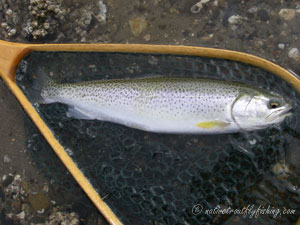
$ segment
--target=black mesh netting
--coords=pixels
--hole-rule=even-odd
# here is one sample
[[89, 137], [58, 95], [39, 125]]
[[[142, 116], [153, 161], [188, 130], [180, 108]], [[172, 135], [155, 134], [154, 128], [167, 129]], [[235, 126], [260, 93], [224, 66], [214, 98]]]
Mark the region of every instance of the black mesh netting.
[[[55, 136], [95, 188], [124, 224], [281, 224], [294, 224], [300, 214], [300, 188], [299, 160], [300, 151], [299, 147], [300, 139], [299, 108], [298, 104], [299, 96], [285, 81], [259, 68], [233, 61], [189, 56], [107, 53], [52, 53], [34, 52], [23, 60], [18, 70], [16, 79], [19, 86], [27, 93], [37, 73], [38, 67], [51, 74], [57, 82], [76, 82], [86, 80], [138, 77], [158, 75], [182, 77], [203, 77], [232, 80], [246, 83], [275, 91], [290, 98], [294, 104], [294, 115], [278, 126], [255, 132], [220, 135], [179, 135], [150, 133], [107, 122], [79, 120], [66, 117], [66, 106], [58, 103], [47, 105], [34, 105]], [[34, 126], [27, 125], [27, 142], [28, 150], [39, 167], [63, 189], [80, 193], [73, 180], [62, 172], [60, 163]], [[266, 213], [262, 215], [239, 215], [232, 213], [207, 213], [209, 209], [229, 209], [248, 209], [248, 213], [257, 208], [281, 209], [281, 215]], [[81, 194], [77, 194], [72, 197], [86, 207], [91, 203]], [[282, 214], [284, 209], [297, 210], [291, 215]], [[202, 212], [196, 211], [203, 207]]]

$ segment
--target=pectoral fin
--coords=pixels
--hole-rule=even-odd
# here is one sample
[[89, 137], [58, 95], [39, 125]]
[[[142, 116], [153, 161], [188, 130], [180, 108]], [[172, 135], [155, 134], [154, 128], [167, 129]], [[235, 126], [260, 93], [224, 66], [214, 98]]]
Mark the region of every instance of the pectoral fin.
[[225, 127], [230, 125], [230, 123], [224, 121], [220, 121], [217, 120], [213, 121], [209, 121], [201, 122], [195, 125], [198, 126], [196, 127], [209, 129], [212, 128], [225, 128]]
[[67, 117], [72, 117], [78, 119], [93, 120], [96, 118], [83, 110], [79, 108], [71, 106], [69, 106], [67, 113], [66, 112]]

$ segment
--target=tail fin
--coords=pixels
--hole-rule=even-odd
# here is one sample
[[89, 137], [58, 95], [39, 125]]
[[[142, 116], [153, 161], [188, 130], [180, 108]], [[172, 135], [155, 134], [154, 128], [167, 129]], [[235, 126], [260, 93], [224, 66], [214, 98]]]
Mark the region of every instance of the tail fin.
[[32, 88], [28, 91], [30, 100], [33, 102], [42, 104], [46, 104], [50, 102], [42, 96], [42, 92], [46, 87], [51, 85], [54, 84], [54, 81], [48, 76], [47, 75], [43, 69], [39, 67], [37, 70], [36, 76], [33, 82]]

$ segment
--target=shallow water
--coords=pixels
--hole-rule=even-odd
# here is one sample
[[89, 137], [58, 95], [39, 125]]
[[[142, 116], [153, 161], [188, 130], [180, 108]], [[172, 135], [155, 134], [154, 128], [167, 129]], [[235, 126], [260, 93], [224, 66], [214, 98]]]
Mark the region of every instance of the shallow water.
[[[249, 224], [294, 224], [299, 214], [300, 199], [298, 162], [300, 152], [298, 147], [300, 127], [299, 120], [299, 94], [284, 81], [262, 69], [233, 61], [187, 56], [108, 53], [46, 53], [34, 52], [24, 59], [19, 68], [16, 79], [18, 84], [26, 95], [37, 73], [38, 67], [51, 74], [54, 80], [61, 82], [75, 82], [87, 80], [139, 77], [158, 75], [182, 77], [204, 77], [242, 82], [277, 92], [290, 98], [294, 105], [294, 115], [279, 126], [275, 126], [261, 131], [221, 135], [177, 135], [149, 133], [106, 122], [78, 120], [66, 117], [66, 106], [58, 103], [47, 105], [34, 105], [60, 142], [101, 196], [105, 196], [105, 201], [121, 219], [125, 224], [222, 224], [232, 221], [237, 215], [205, 215], [204, 210], [219, 207], [241, 209], [245, 206], [257, 206], [297, 209], [297, 215], [281, 216], [274, 218], [270, 215], [261, 216], [256, 220], [250, 220]], [[36, 162], [50, 176], [54, 177], [63, 189], [70, 188], [63, 176], [56, 177], [60, 172], [59, 167], [49, 165], [56, 160], [50, 154], [47, 144], [41, 144], [42, 137], [29, 131], [27, 136], [28, 148]], [[200, 214], [195, 213], [192, 208], [197, 204], [201, 204], [204, 209]], [[82, 204], [89, 205], [89, 201], [84, 200]], [[42, 163], [37, 162], [43, 157]], [[245, 219], [237, 217], [240, 221]]]

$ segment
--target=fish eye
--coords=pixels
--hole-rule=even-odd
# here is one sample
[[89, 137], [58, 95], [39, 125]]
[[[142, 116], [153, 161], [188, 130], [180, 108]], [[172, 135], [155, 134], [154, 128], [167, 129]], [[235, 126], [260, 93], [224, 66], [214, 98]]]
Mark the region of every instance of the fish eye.
[[272, 100], [269, 101], [268, 106], [269, 109], [275, 109], [279, 107], [280, 106], [280, 102], [277, 100], [272, 99]]

